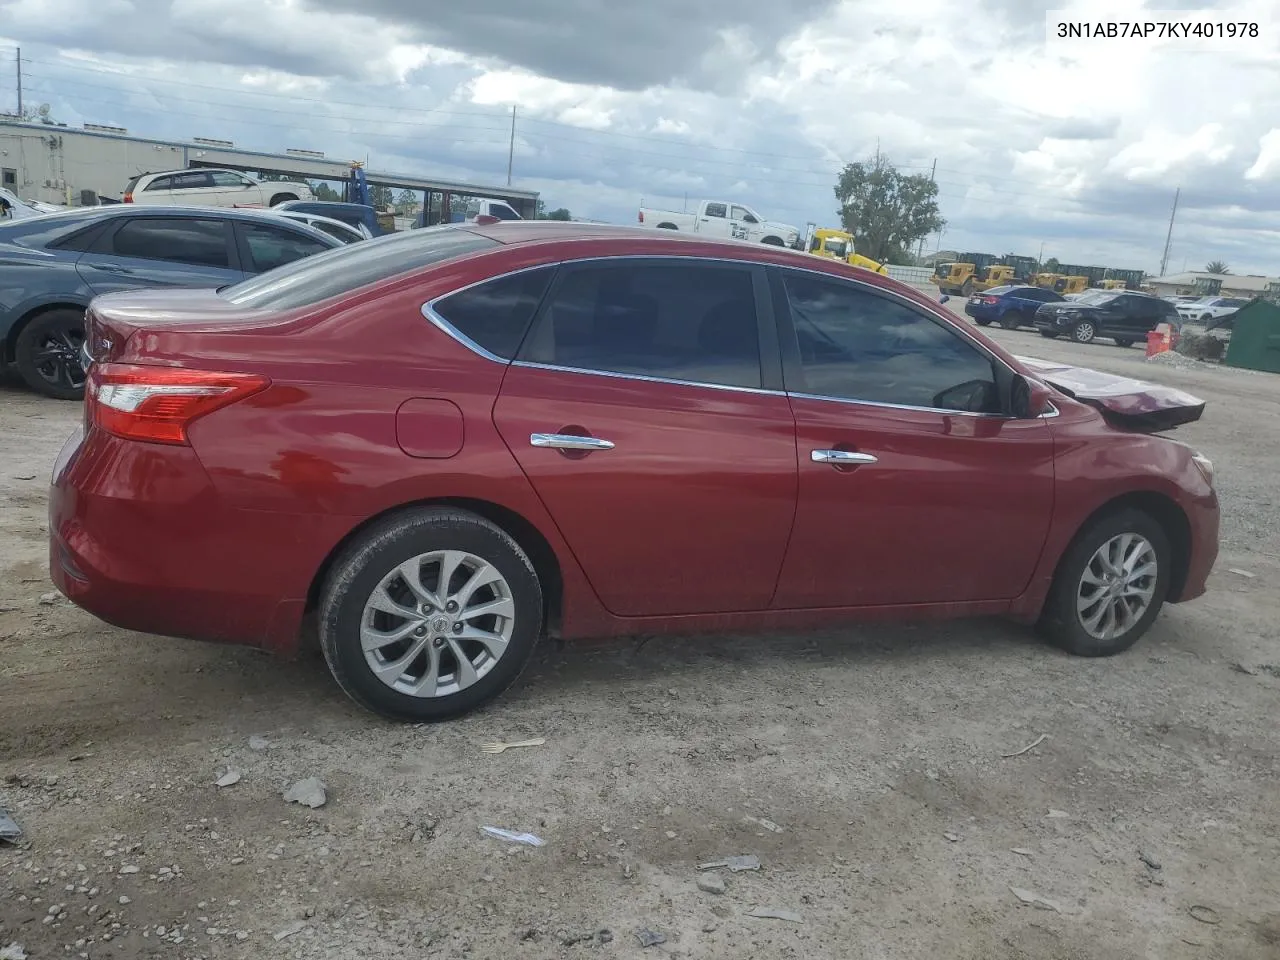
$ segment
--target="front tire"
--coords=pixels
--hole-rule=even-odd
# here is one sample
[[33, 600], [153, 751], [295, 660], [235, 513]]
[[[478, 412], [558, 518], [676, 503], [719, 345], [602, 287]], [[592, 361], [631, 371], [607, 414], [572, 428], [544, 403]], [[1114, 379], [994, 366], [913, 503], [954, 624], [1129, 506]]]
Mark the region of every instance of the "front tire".
[[1139, 510], [1128, 508], [1103, 515], [1081, 531], [1061, 560], [1039, 626], [1057, 646], [1077, 656], [1097, 657], [1115, 655], [1133, 646], [1159, 614], [1169, 588], [1172, 553], [1166, 532], [1152, 516]]
[[1125, 348], [1131, 347], [1135, 341], [1127, 338], [1114, 338], [1114, 342], [1118, 347]]
[[325, 581], [319, 612], [320, 644], [329, 668], [343, 690], [361, 706], [391, 719], [419, 722], [439, 722], [472, 711], [503, 693], [522, 673], [542, 632], [543, 596], [537, 573], [519, 544], [502, 529], [475, 514], [451, 508], [427, 508], [394, 515], [378, 523], [342, 551]]
[[85, 375], [80, 356], [85, 337], [84, 311], [73, 309], [55, 309], [39, 315], [26, 324], [18, 336], [15, 347], [15, 366], [23, 379], [31, 389], [47, 397], [65, 400], [80, 400], [84, 393]]
[[1021, 326], [1029, 323], [1026, 315], [1019, 311], [1009, 311], [1002, 316], [998, 322], [998, 324], [1002, 329], [1011, 331], [1016, 330]]
[[1076, 323], [1072, 330], [1072, 337], [1075, 342], [1083, 344], [1091, 343], [1096, 337], [1096, 327], [1092, 321], [1084, 320]]

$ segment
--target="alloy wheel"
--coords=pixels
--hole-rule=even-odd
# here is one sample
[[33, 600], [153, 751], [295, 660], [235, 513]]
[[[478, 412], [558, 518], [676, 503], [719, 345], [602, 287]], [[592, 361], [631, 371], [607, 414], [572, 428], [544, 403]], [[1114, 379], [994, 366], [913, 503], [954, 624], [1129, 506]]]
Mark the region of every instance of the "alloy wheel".
[[423, 698], [445, 697], [469, 688], [490, 672], [503, 656], [513, 636], [515, 607], [511, 589], [505, 578], [484, 558], [462, 551], [444, 550], [421, 554], [398, 565], [379, 582], [365, 603], [360, 622], [360, 642], [368, 667], [381, 682], [401, 694]]
[[32, 357], [32, 365], [42, 379], [55, 387], [77, 390], [84, 387], [86, 377], [81, 356], [84, 340], [84, 330], [65, 326], [49, 330], [41, 339]]
[[1158, 567], [1156, 550], [1147, 539], [1137, 533], [1124, 533], [1110, 538], [1097, 549], [1085, 567], [1077, 587], [1076, 606], [1080, 624], [1089, 635], [1098, 640], [1111, 640], [1129, 631], [1143, 618], [1153, 601], [1157, 582]]
[[1095, 328], [1092, 322], [1088, 321], [1079, 321], [1075, 327], [1073, 334], [1076, 341], [1083, 343], [1091, 342], [1095, 336]]

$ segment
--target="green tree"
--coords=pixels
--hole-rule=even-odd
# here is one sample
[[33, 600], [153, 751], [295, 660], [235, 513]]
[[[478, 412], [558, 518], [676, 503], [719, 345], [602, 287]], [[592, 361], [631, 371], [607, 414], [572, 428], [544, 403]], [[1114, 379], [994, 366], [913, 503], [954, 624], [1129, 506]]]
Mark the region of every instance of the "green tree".
[[396, 204], [397, 212], [403, 215], [408, 213], [418, 202], [418, 196], [414, 191], [404, 188], [399, 193], [396, 198]]
[[369, 190], [371, 203], [376, 210], [383, 210], [392, 207], [394, 203], [394, 197], [391, 188], [380, 184], [370, 186]]
[[1222, 275], [1226, 275], [1230, 274], [1229, 266], [1224, 262], [1220, 260], [1214, 260], [1205, 265], [1205, 272]]
[[880, 262], [904, 262], [908, 250], [927, 235], [940, 231], [947, 222], [939, 214], [937, 184], [926, 175], [906, 175], [897, 170], [885, 157], [878, 155], [872, 161], [846, 164], [833, 191], [841, 206], [838, 212], [844, 228], [854, 235], [856, 252]]
[[571, 212], [566, 208], [558, 208], [546, 214], [545, 219], [560, 221], [570, 221], [572, 218]]
[[342, 201], [342, 193], [334, 189], [329, 183], [321, 181], [315, 181], [310, 184], [312, 190], [316, 198], [323, 201], [338, 202]]

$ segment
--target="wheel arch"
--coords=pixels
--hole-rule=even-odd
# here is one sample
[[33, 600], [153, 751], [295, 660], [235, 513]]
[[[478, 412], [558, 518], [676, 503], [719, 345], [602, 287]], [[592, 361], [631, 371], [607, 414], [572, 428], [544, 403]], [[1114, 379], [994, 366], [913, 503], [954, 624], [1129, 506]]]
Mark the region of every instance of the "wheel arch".
[[1152, 517], [1162, 528], [1168, 537], [1172, 554], [1172, 567], [1167, 598], [1170, 602], [1177, 602], [1185, 588], [1191, 556], [1191, 527], [1187, 515], [1171, 496], [1152, 490], [1141, 490], [1120, 495], [1107, 501], [1095, 509], [1078, 524], [1074, 533], [1064, 546], [1055, 563], [1053, 579], [1057, 578], [1065, 558], [1084, 531], [1104, 516], [1126, 509], [1135, 509]]
[[536, 525], [512, 509], [491, 501], [462, 497], [444, 497], [420, 500], [398, 505], [368, 517], [354, 527], [332, 547], [318, 568], [308, 588], [304, 613], [304, 621], [318, 609], [323, 585], [334, 562], [346, 547], [373, 525], [395, 515], [432, 507], [453, 507], [471, 512], [493, 523], [513, 538], [532, 562], [543, 590], [543, 630], [551, 635], [557, 634], [561, 620], [563, 589], [563, 576], [560, 561], [549, 541]]
[[296, 192], [283, 191], [272, 194], [269, 203], [269, 207], [274, 207], [281, 203], [299, 200], [300, 199]]
[[47, 313], [63, 309], [75, 310], [83, 313], [87, 308], [87, 304], [67, 298], [54, 300], [38, 304], [27, 309], [8, 329], [0, 346], [3, 351], [2, 360], [13, 363], [17, 341], [23, 329], [38, 317]]

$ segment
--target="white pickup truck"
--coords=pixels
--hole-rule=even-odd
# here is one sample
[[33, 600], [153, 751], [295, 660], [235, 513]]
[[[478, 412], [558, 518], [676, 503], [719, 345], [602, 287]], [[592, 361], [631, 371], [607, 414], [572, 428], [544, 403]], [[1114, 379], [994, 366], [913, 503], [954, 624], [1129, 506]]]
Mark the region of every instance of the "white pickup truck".
[[799, 228], [786, 224], [768, 221], [745, 205], [721, 201], [702, 201], [694, 214], [641, 207], [639, 214], [639, 224], [651, 227], [702, 233], [717, 237], [723, 237], [798, 249], [802, 238]]

